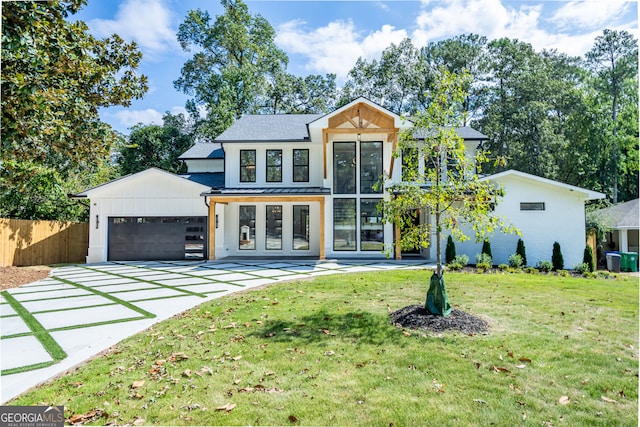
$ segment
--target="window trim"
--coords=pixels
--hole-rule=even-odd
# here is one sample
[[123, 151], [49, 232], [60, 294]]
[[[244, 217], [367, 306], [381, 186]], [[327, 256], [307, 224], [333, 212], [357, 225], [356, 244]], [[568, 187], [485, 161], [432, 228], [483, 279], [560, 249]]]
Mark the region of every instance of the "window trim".
[[[309, 182], [309, 149], [293, 149], [292, 160], [292, 182]], [[306, 164], [296, 164], [296, 152], [306, 152]], [[300, 168], [306, 168], [306, 172], [304, 175], [305, 179], [297, 179], [296, 171]]]
[[545, 211], [546, 207], [545, 202], [520, 202], [520, 211]]
[[[265, 182], [282, 182], [282, 161], [283, 149], [266, 149], [265, 160], [266, 169]], [[270, 165], [269, 160], [273, 158], [268, 154], [271, 152], [279, 152], [279, 164], [275, 165]], [[279, 179], [270, 179], [270, 174], [269, 172], [274, 169], [278, 171]]]
[[[240, 182], [256, 182], [256, 174], [257, 154], [255, 149], [251, 150], [240, 150], [240, 160], [239, 158], [240, 166], [240, 177], [239, 175]], [[253, 163], [248, 163], [243, 157], [243, 153], [253, 153]], [[248, 170], [249, 179], [244, 179], [243, 174], [243, 170]], [[253, 171], [251, 174], [250, 171], [251, 167], [253, 167]]]

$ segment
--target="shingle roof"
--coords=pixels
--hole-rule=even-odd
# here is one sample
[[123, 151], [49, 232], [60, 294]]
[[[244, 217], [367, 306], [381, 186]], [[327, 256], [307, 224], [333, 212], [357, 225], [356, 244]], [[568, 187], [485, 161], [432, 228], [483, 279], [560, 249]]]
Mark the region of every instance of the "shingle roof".
[[323, 116], [320, 114], [286, 114], [282, 115], [244, 115], [234, 123], [214, 140], [217, 142], [226, 142], [269, 141], [307, 141], [309, 138], [307, 124]]
[[207, 173], [198, 173], [184, 174], [180, 175], [181, 177], [194, 182], [214, 188], [223, 188], [225, 184], [224, 172], [211, 172]]
[[193, 159], [224, 159], [224, 153], [222, 149], [221, 144], [217, 143], [203, 142], [197, 142], [188, 150], [179, 157], [180, 160]]
[[603, 219], [607, 226], [613, 229], [631, 228], [636, 229], [640, 229], [640, 210], [639, 199], [635, 199], [630, 201], [618, 204], [605, 208], [599, 210], [594, 213], [598, 216]]
[[[488, 140], [489, 138], [485, 135], [474, 129], [468, 126], [457, 127], [457, 132], [459, 136], [465, 140]], [[427, 130], [421, 129], [416, 129], [412, 135], [417, 139], [424, 139], [429, 133]]]

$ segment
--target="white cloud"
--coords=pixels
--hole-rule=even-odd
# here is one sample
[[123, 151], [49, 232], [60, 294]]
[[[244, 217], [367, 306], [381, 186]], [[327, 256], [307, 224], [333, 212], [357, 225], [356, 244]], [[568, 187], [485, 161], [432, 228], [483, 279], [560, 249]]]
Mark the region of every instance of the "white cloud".
[[290, 54], [299, 54], [307, 57], [306, 69], [313, 73], [336, 73], [338, 81], [344, 79], [359, 57], [370, 59], [379, 57], [382, 51], [392, 43], [398, 44], [408, 36], [406, 30], [396, 30], [392, 25], [384, 25], [379, 29], [363, 37], [356, 30], [352, 21], [333, 21], [325, 26], [312, 29], [307, 29], [305, 21], [295, 20], [279, 25], [275, 42]]
[[[584, 2], [572, 1], [559, 9], [548, 22], [543, 20], [542, 15], [544, 2], [536, 5], [527, 4], [516, 7], [506, 6], [502, 0], [453, 0], [449, 2], [438, 2], [433, 5], [429, 0], [423, 0], [421, 12], [416, 19], [417, 28], [412, 36], [415, 45], [422, 46], [430, 42], [467, 33], [474, 33], [485, 36], [490, 40], [504, 37], [513, 38], [529, 43], [537, 50], [554, 49], [570, 55], [581, 56], [591, 48], [596, 37], [602, 32], [603, 26], [610, 22], [613, 17], [620, 16], [628, 9], [617, 2], [611, 3], [598, 1]], [[571, 21], [577, 27], [570, 32], [563, 28]]]
[[629, 10], [630, 2], [609, 1], [576, 1], [574, 0], [567, 3], [558, 10], [551, 19], [561, 30], [572, 28], [579, 29], [600, 29], [621, 17]]
[[163, 4], [163, 0], [125, 0], [119, 6], [115, 19], [95, 19], [88, 22], [89, 27], [93, 33], [101, 37], [105, 37], [115, 33], [128, 41], [133, 40], [139, 45], [145, 57], [153, 59], [165, 51], [179, 49], [175, 30], [171, 28], [173, 15], [170, 9]]
[[162, 125], [163, 121], [162, 118], [164, 114], [154, 109], [137, 110], [125, 109], [114, 113], [114, 115], [119, 121], [122, 126], [128, 128], [132, 127], [140, 123], [147, 125], [148, 124], [153, 124]]

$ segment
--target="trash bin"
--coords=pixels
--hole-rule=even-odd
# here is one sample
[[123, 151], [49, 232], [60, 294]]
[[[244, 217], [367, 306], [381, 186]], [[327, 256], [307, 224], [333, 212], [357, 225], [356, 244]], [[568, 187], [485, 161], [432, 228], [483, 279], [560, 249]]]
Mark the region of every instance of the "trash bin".
[[633, 252], [620, 252], [620, 265], [621, 271], [630, 272], [637, 272], [638, 270], [637, 268], [638, 254]]
[[604, 255], [606, 255], [607, 265], [607, 269], [611, 272], [620, 272], [621, 268], [621, 256], [619, 253], [615, 252], [608, 252]]

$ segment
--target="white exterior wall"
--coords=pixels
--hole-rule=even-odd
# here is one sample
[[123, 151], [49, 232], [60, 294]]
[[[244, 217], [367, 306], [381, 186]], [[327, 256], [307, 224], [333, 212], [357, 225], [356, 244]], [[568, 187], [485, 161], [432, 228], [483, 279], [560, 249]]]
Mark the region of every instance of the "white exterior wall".
[[86, 263], [107, 262], [108, 217], [145, 216], [153, 217], [162, 216], [208, 216], [208, 209], [199, 193], [206, 191], [210, 188], [193, 182], [172, 174], [156, 169], [150, 169], [139, 173], [87, 191], [86, 195], [90, 200], [90, 225], [89, 246]]
[[224, 172], [224, 159], [193, 159], [191, 160], [185, 160], [185, 164], [187, 165], [187, 169], [189, 173], [207, 173]]
[[[502, 185], [506, 193], [496, 207], [495, 214], [518, 228], [523, 235], [496, 233], [490, 239], [494, 264], [508, 264], [508, 257], [515, 253], [518, 239], [522, 238], [525, 246], [528, 266], [534, 266], [541, 260], [551, 261], [553, 244], [556, 240], [560, 245], [564, 260], [564, 269], [571, 269], [582, 261], [586, 244], [584, 202], [588, 199], [584, 193], [570, 190], [559, 185], [551, 185], [519, 176], [512, 175], [501, 177], [497, 182]], [[467, 233], [472, 239], [463, 243], [455, 241], [457, 254], [467, 254], [470, 263], [475, 263], [477, 254], [481, 252], [483, 242], [475, 243], [472, 233]], [[520, 211], [520, 202], [545, 202], [545, 211]]]
[[[224, 143], [225, 157], [225, 186], [229, 188], [235, 188], [302, 187], [321, 187], [323, 182], [323, 152], [321, 143], [299, 142], [275, 142], [271, 143]], [[293, 182], [293, 153], [293, 149], [309, 149], [309, 182]], [[282, 182], [266, 182], [266, 150], [282, 149]], [[256, 150], [256, 182], [240, 182], [240, 150]]]

